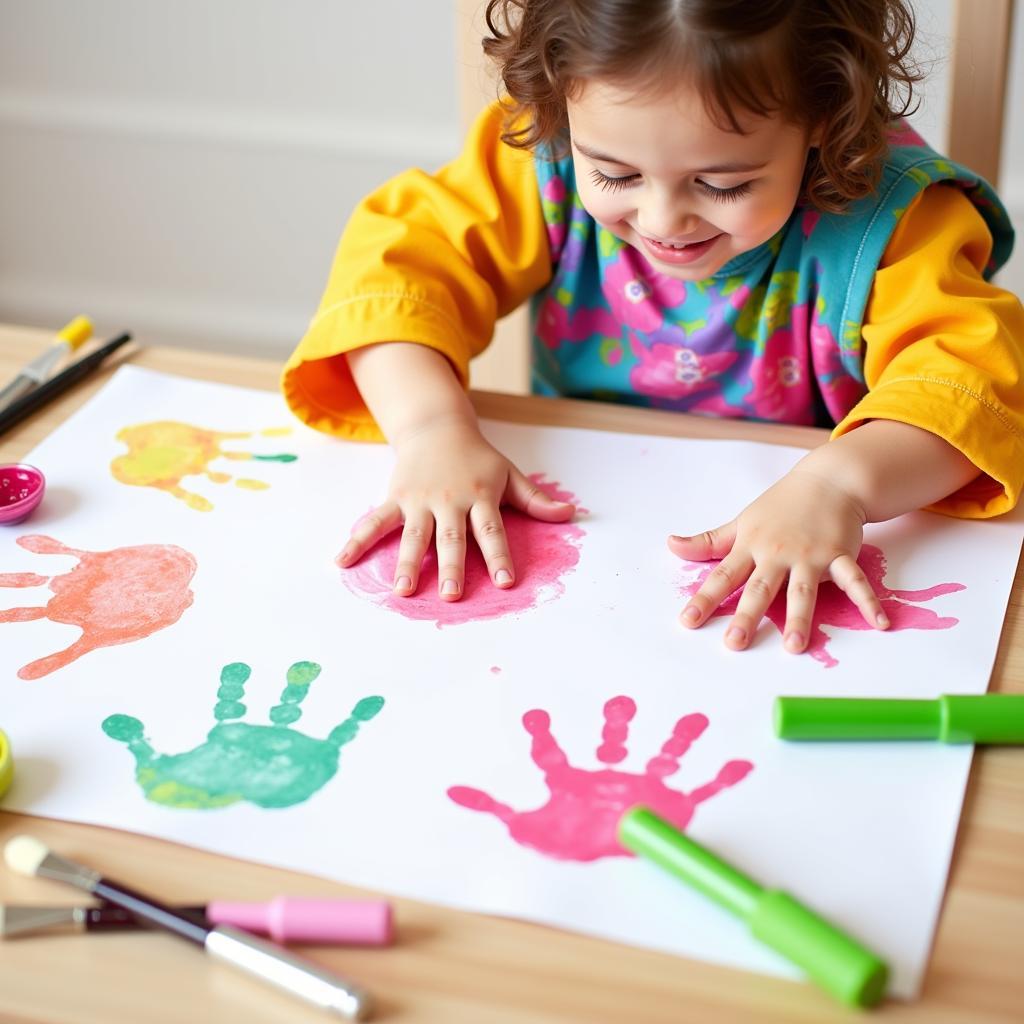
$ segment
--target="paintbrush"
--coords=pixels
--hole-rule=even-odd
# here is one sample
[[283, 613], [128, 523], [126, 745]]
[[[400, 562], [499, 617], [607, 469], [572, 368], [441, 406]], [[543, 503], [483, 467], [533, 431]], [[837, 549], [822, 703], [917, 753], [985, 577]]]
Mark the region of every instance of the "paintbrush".
[[78, 349], [92, 334], [92, 325], [87, 317], [79, 316], [67, 324], [59, 331], [53, 344], [46, 350], [21, 369], [14, 379], [0, 389], [0, 409], [5, 408], [26, 395], [45, 382], [58, 364], [66, 355]]
[[358, 987], [294, 955], [280, 947], [228, 925], [210, 927], [139, 892], [105, 878], [96, 871], [51, 852], [43, 842], [32, 836], [22, 835], [9, 840], [4, 849], [4, 858], [9, 868], [21, 874], [60, 881], [118, 906], [153, 926], [169, 931], [201, 947], [205, 952], [334, 1014], [357, 1020], [366, 1020], [370, 1011], [370, 995]]

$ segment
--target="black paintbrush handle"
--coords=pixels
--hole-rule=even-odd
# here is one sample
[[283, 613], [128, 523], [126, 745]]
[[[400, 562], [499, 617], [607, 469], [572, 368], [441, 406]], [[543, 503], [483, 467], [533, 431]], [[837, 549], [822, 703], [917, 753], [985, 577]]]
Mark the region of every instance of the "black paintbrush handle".
[[2, 433], [65, 391], [94, 370], [115, 350], [131, 340], [131, 333], [125, 332], [109, 341], [93, 352], [77, 361], [1, 411], [0, 412], [0, 433]]
[[96, 897], [109, 901], [150, 926], [162, 928], [172, 932], [202, 947], [206, 946], [206, 938], [211, 930], [209, 926], [200, 924], [183, 914], [178, 910], [155, 900], [151, 897], [123, 886], [115, 885], [105, 879], [101, 878], [91, 890]]
[[[121, 907], [104, 902], [103, 906], [84, 908], [84, 926], [87, 931], [122, 931], [128, 929], [148, 928], [152, 927], [149, 923], [137, 917]], [[200, 924], [205, 923], [205, 908], [201, 905], [194, 906], [174, 907], [175, 911], [194, 920]]]

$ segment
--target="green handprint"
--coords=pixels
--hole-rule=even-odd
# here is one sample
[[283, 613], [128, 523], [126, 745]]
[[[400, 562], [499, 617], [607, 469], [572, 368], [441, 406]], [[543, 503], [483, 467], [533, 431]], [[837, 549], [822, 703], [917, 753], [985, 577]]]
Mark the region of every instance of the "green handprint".
[[136, 759], [136, 778], [148, 800], [173, 808], [214, 809], [245, 801], [267, 808], [287, 807], [308, 799], [336, 774], [341, 748], [356, 737], [361, 723], [373, 719], [384, 705], [383, 697], [373, 696], [359, 700], [346, 720], [332, 730], [325, 740], [312, 739], [290, 728], [302, 715], [300, 705], [322, 668], [313, 662], [297, 662], [289, 668], [280, 701], [268, 714], [273, 725], [254, 725], [230, 720], [243, 718], [247, 709], [241, 701], [251, 668], [242, 662], [223, 666], [214, 714], [218, 722], [208, 733], [206, 741], [191, 751], [175, 755], [157, 754], [145, 738], [143, 723], [133, 717], [116, 713], [103, 720], [102, 729], [109, 737], [126, 744]]

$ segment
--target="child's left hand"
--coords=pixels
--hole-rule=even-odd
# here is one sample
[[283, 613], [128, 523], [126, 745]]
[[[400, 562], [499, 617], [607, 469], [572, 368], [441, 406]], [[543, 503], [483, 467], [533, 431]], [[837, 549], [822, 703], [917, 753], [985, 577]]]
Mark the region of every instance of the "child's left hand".
[[682, 558], [697, 561], [721, 559], [682, 612], [680, 618], [685, 626], [699, 627], [724, 600], [742, 586], [743, 592], [725, 635], [726, 645], [737, 651], [748, 647], [767, 609], [787, 579], [787, 612], [782, 642], [791, 653], [800, 653], [807, 647], [819, 583], [828, 577], [847, 594], [870, 626], [884, 629], [890, 626], [879, 599], [856, 560], [862, 544], [866, 513], [860, 502], [828, 478], [798, 465], [747, 507], [738, 517], [718, 528], [693, 537], [669, 537], [669, 548]]

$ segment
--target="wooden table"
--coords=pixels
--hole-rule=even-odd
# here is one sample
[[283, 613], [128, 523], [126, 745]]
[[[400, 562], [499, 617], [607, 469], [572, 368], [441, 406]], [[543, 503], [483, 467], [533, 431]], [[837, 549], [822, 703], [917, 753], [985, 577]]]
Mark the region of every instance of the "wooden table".
[[[695, 962], [525, 923], [445, 909], [397, 898], [398, 943], [390, 950], [309, 949], [312, 958], [362, 982], [380, 999], [376, 1020], [441, 1024], [653, 1024], [753, 1022], [825, 1024], [857, 1018], [813, 987]], [[318, 1022], [329, 1018], [207, 959], [180, 941], [157, 933], [86, 937], [74, 935], [16, 939], [0, 945], [0, 1020], [21, 1024], [214, 1022]], [[937, 939], [921, 998], [913, 1004], [888, 1003], [876, 1012], [879, 1018], [940, 1024], [983, 1024], [1024, 1020], [1024, 751], [988, 749], [976, 754]], [[0, 813], [0, 842], [28, 830], [55, 848], [126, 883], [168, 898], [199, 903], [213, 898], [266, 899], [277, 893], [360, 897], [365, 891], [122, 832]], [[496, 419], [655, 434], [737, 438], [810, 446], [824, 439], [823, 431], [719, 421], [572, 401], [481, 394], [474, 397], [480, 412]], [[180, 375], [266, 389], [276, 388], [278, 367], [272, 363], [183, 350], [131, 348], [115, 359]], [[110, 378], [106, 370], [0, 438], [0, 461], [17, 461]], [[995, 692], [1024, 692], [1024, 620], [1019, 567], [992, 683]], [[5, 381], [50, 339], [43, 331], [0, 326], [0, 381]], [[76, 897], [69, 889], [0, 871], [0, 902], [68, 902]], [[9, 687], [0, 699], [0, 723], [3, 704], [18, 697]]]

